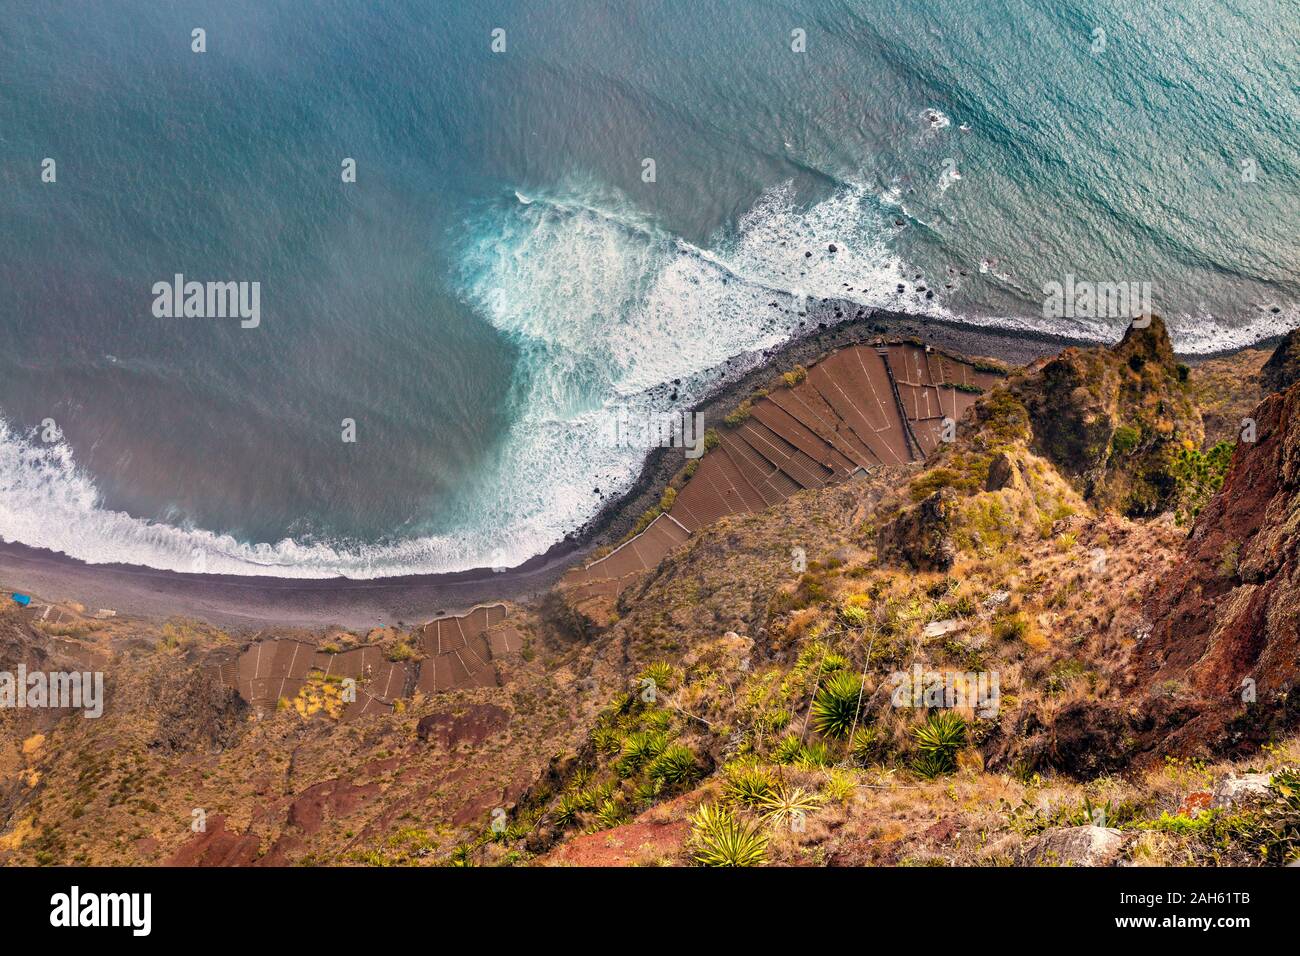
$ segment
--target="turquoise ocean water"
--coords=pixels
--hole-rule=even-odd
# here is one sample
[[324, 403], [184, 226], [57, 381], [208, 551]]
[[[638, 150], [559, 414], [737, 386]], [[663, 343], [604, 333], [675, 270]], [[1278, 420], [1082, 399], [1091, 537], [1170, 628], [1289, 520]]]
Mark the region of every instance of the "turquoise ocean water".
[[[702, 394], [727, 359], [779, 344], [796, 333], [799, 296], [831, 296], [963, 322], [1110, 340], [1124, 321], [1042, 317], [1046, 281], [1148, 282], [1181, 351], [1208, 352], [1247, 344], [1300, 323], [1300, 7], [1288, 0], [1073, 0], [1055, 3], [892, 0], [685, 0], [477, 2], [394, 0], [102, 0], [96, 3], [8, 1], [0, 17], [0, 537], [92, 560], [241, 574], [369, 577], [516, 564], [553, 544], [634, 478], [644, 452], [604, 441], [602, 425], [615, 407], [647, 415]], [[260, 327], [242, 330], [237, 319], [154, 317], [152, 286], [180, 272], [188, 279], [260, 282]], [[343, 158], [357, 160], [356, 183], [341, 181]], [[341, 442], [342, 420], [356, 420], [357, 442]], [[56, 182], [41, 182], [44, 158], [56, 159]], [[206, 53], [190, 49], [196, 27], [206, 30]]]

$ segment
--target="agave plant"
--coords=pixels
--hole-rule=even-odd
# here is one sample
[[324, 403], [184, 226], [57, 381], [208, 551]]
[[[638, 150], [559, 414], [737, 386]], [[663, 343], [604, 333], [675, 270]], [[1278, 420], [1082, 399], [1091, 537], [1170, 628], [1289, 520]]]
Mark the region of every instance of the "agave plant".
[[652, 681], [657, 691], [669, 692], [675, 687], [677, 680], [677, 673], [675, 668], [669, 663], [662, 661], [650, 663], [639, 675], [638, 681], [643, 687], [645, 681]]
[[639, 803], [645, 805], [651, 804], [661, 796], [663, 789], [663, 784], [661, 780], [657, 780], [652, 779], [643, 782], [638, 785], [634, 793], [634, 799]]
[[781, 708], [775, 708], [766, 711], [758, 717], [756, 723], [760, 728], [769, 732], [776, 733], [786, 728], [793, 717], [788, 710]]
[[851, 798], [856, 790], [858, 781], [853, 771], [837, 769], [830, 771], [823, 785], [822, 794], [828, 800], [838, 803], [845, 803]]
[[614, 799], [606, 799], [596, 812], [595, 820], [591, 832], [613, 828], [623, 823], [625, 819], [625, 809], [623, 805]]
[[913, 756], [910, 765], [912, 770], [919, 776], [926, 779], [932, 779], [952, 773], [955, 768], [955, 763], [940, 753], [926, 753], [922, 752]]
[[705, 866], [734, 867], [763, 865], [766, 861], [767, 838], [758, 826], [739, 819], [727, 809], [717, 804], [703, 804], [692, 817], [693, 828], [691, 838], [695, 862]]
[[772, 759], [774, 763], [785, 765], [796, 763], [802, 757], [804, 749], [802, 744], [797, 736], [789, 734], [779, 742], [772, 754]]
[[823, 735], [840, 739], [848, 736], [857, 718], [860, 701], [864, 691], [863, 679], [849, 671], [839, 671], [828, 678], [817, 693], [812, 703], [812, 716], [814, 728]]
[[671, 711], [660, 709], [646, 711], [642, 716], [642, 724], [646, 729], [662, 731], [667, 731], [671, 725], [672, 721], [672, 715]]
[[850, 662], [847, 657], [837, 652], [828, 652], [824, 657], [821, 663], [821, 674], [828, 674], [834, 673], [850, 668]]
[[611, 754], [617, 752], [621, 746], [621, 739], [615, 728], [602, 726], [595, 729], [590, 736], [593, 745], [600, 754]]
[[913, 762], [913, 769], [922, 776], [931, 777], [953, 772], [956, 768], [956, 754], [966, 743], [966, 723], [959, 713], [951, 711], [941, 711], [930, 715], [926, 722], [912, 732], [919, 753]]
[[812, 741], [802, 747], [797, 763], [803, 767], [818, 768], [830, 766], [832, 762], [832, 756], [825, 742], [821, 741]]
[[866, 767], [885, 761], [890, 755], [892, 748], [892, 740], [877, 726], [864, 726], [854, 731], [850, 747], [853, 760], [858, 766]]
[[761, 802], [760, 811], [764, 819], [775, 827], [801, 820], [820, 806], [819, 798], [799, 787], [789, 789], [779, 788], [770, 796]]
[[693, 750], [683, 745], [672, 745], [665, 748], [650, 764], [647, 771], [650, 778], [666, 787], [676, 787], [689, 781], [698, 771], [696, 756]]
[[841, 620], [846, 626], [853, 627], [861, 627], [865, 625], [869, 619], [869, 612], [864, 608], [855, 604], [844, 604], [839, 609], [839, 616]]
[[761, 804], [767, 798], [774, 794], [777, 782], [775, 775], [765, 768], [754, 764], [742, 764], [729, 770], [724, 793], [727, 798], [748, 807], [753, 808]]
[[556, 826], [562, 829], [572, 825], [576, 821], [578, 813], [585, 808], [578, 794], [566, 793], [561, 795], [551, 813]]
[[666, 734], [656, 731], [636, 731], [622, 741], [621, 754], [615, 768], [620, 777], [629, 777], [638, 772], [641, 768], [661, 755], [668, 746], [668, 739]]

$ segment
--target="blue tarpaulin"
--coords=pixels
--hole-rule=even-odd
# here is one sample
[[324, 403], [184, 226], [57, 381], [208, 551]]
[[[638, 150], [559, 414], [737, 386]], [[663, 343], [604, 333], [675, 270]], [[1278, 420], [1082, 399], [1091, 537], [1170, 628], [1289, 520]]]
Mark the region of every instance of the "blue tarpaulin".
[[13, 601], [22, 606], [25, 607], [29, 605], [31, 601], [31, 597], [28, 595], [18, 593], [14, 593], [12, 596]]

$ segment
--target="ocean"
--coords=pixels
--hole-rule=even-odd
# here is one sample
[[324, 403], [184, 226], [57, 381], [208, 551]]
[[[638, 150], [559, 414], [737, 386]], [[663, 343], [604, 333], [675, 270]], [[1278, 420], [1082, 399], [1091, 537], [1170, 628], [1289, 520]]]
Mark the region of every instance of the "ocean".
[[[717, 381], [721, 365], [797, 336], [802, 302], [825, 296], [952, 321], [1110, 341], [1122, 333], [1125, 317], [1044, 313], [1046, 283], [1144, 283], [1181, 352], [1235, 349], [1300, 325], [1300, 95], [1300, 8], [1291, 0], [983, 0], [517, 0], [313, 0], [104, 0], [95, 4], [8, 0], [0, 31], [0, 537], [87, 560], [226, 574], [366, 578], [516, 565], [562, 539], [635, 479], [646, 451], [608, 436], [611, 416], [643, 420], [695, 401]], [[229, 314], [157, 315], [154, 286], [184, 281], [259, 284], [257, 326]]]

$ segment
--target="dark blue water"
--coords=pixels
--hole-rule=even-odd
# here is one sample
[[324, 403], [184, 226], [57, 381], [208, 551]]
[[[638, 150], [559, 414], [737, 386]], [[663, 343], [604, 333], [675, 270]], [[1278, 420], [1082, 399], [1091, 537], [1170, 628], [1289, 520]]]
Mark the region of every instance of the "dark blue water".
[[[707, 388], [725, 359], [782, 342], [796, 332], [798, 297], [833, 295], [975, 323], [1112, 339], [1126, 318], [1043, 318], [1044, 282], [1147, 282], [1182, 351], [1235, 348], [1300, 322], [1298, 16], [1294, 2], [832, 2], [372, 2], [262, 0], [66, 3], [9, 0], [0, 29], [0, 402], [0, 536], [90, 559], [247, 574], [375, 576], [517, 563], [561, 538], [634, 476], [643, 453], [603, 438], [613, 409], [644, 416], [666, 409], [665, 381], [685, 403]], [[179, 272], [188, 279], [260, 282], [260, 325], [246, 329], [234, 318], [155, 318], [151, 288]], [[191, 52], [193, 28], [206, 29], [207, 52]], [[343, 158], [357, 160], [356, 183], [341, 181]], [[40, 181], [44, 158], [56, 159], [57, 182]], [[61, 440], [41, 441], [43, 420], [54, 419]], [[343, 419], [356, 420], [356, 443], [341, 441]], [[505, 29], [505, 52], [491, 51], [493, 29]], [[793, 30], [806, 31], [806, 52], [792, 51]]]

